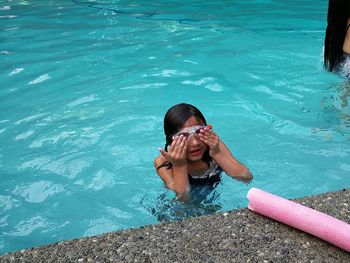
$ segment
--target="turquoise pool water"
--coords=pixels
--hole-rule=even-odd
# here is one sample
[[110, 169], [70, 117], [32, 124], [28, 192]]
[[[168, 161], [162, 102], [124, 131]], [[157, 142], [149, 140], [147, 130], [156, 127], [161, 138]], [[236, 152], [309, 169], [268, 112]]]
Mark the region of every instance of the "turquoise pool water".
[[[316, 194], [350, 187], [350, 84], [339, 77], [324, 71], [322, 65], [322, 51], [328, 1], [305, 0], [293, 1], [197, 1], [94, 1], [13, 1], [0, 1], [0, 181], [0, 253], [85, 236], [169, 220], [234, 209], [246, 206], [246, 192], [252, 185], [288, 198]], [[158, 154], [157, 147], [165, 145], [162, 127], [163, 115], [170, 106], [180, 102], [192, 103], [200, 109], [237, 158], [247, 165], [255, 176], [254, 182], [248, 186], [224, 176], [223, 181], [209, 197], [186, 206], [172, 201], [173, 194], [168, 192], [154, 172], [153, 159]]]

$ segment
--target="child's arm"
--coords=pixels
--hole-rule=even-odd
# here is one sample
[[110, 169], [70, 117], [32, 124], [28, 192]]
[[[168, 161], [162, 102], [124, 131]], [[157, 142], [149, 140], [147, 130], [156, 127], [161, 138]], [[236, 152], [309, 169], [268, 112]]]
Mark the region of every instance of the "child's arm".
[[[176, 138], [175, 138], [168, 153], [162, 149], [159, 149], [162, 155], [157, 158], [154, 163], [157, 170], [157, 174], [162, 178], [168, 188], [174, 190], [179, 198], [188, 192], [190, 188], [188, 178], [188, 174], [186, 158], [186, 150], [187, 138], [182, 135]], [[169, 161], [172, 165], [172, 169], [167, 169], [167, 167], [158, 168], [160, 164], [158, 163], [164, 163], [164, 161]]]
[[218, 165], [230, 176], [242, 181], [246, 182], [250, 182], [253, 177], [249, 170], [241, 163], [234, 158], [232, 154], [228, 148], [211, 129], [207, 128], [200, 131], [200, 139], [209, 146], [209, 154]]
[[169, 161], [166, 158], [161, 155], [154, 160], [154, 166], [158, 175], [163, 181], [167, 188], [174, 190], [174, 181], [172, 169], [173, 168], [169, 168], [166, 166], [159, 167]]
[[219, 146], [220, 150], [216, 153], [215, 153], [211, 156], [215, 161], [228, 175], [237, 179], [245, 182], [249, 182], [251, 181], [253, 177], [249, 170], [241, 163], [235, 159], [225, 144], [220, 140], [219, 142]]
[[350, 18], [348, 18], [347, 22], [346, 33], [345, 38], [343, 44], [343, 52], [347, 54], [350, 54], [350, 27], [349, 29], [350, 25]]

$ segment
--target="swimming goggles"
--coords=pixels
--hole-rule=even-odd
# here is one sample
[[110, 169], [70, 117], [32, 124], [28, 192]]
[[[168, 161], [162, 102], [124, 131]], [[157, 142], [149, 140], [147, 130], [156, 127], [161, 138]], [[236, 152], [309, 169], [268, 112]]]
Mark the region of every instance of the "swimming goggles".
[[177, 133], [171, 138], [175, 139], [174, 138], [182, 135], [187, 138], [188, 138], [193, 135], [197, 135], [199, 134], [201, 129], [203, 129], [207, 127], [210, 129], [212, 129], [212, 125], [203, 126], [201, 125], [194, 125], [196, 126], [187, 127], [183, 129]]

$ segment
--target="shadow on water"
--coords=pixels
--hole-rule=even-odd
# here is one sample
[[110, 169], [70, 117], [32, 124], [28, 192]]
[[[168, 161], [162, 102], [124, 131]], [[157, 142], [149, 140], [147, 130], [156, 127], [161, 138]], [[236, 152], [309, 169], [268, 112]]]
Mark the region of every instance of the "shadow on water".
[[168, 222], [178, 220], [182, 220], [187, 218], [213, 214], [218, 211], [222, 208], [220, 201], [220, 194], [215, 190], [215, 186], [195, 186], [191, 188], [188, 200], [186, 202], [178, 200], [174, 197], [174, 193], [169, 190], [161, 194], [154, 201], [154, 197], [145, 196], [140, 202], [142, 206], [151, 214], [156, 218], [158, 222]]

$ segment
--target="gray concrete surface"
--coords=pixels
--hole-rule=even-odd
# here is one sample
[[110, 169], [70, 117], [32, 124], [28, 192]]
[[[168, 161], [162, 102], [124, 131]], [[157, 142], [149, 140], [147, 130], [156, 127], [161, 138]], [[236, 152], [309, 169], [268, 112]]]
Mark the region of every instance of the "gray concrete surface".
[[[252, 212], [245, 208], [228, 212], [170, 223], [153, 225], [104, 234], [99, 236], [67, 241], [15, 252], [0, 257], [0, 262], [142, 262], [146, 263], [155, 262], [318, 262], [350, 262], [350, 253], [310, 235]], [[350, 223], [350, 188], [325, 194], [297, 199], [295, 201]]]

